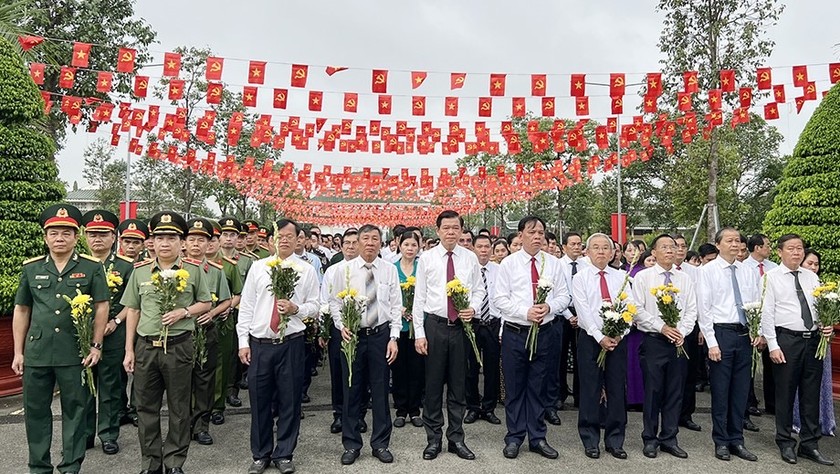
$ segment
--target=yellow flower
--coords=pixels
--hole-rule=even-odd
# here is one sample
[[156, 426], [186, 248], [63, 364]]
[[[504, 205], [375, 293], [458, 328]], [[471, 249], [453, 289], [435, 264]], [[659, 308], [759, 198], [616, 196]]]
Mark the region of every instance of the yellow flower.
[[106, 278], [107, 284], [109, 288], [115, 288], [122, 285], [123, 281], [122, 277], [118, 274], [113, 272], [108, 272]]
[[629, 323], [632, 321], [633, 315], [628, 311], [626, 311], [622, 313], [622, 319], [625, 321], [623, 322]]
[[151, 280], [154, 284], [158, 284], [160, 281], [160, 277], [159, 273], [155, 273], [151, 275]]
[[408, 276], [405, 282], [401, 283], [400, 286], [403, 289], [408, 289], [415, 286], [416, 284], [416, 277], [414, 276]]
[[350, 296], [354, 298], [358, 295], [358, 291], [355, 289], [351, 288], [347, 291]]
[[635, 315], [637, 313], [637, 309], [635, 305], [633, 304], [628, 304], [627, 307], [627, 312], [631, 313], [631, 315]]
[[626, 292], [621, 292], [619, 295], [619, 300], [623, 300], [627, 299], [628, 296]]
[[175, 273], [175, 277], [179, 279], [186, 280], [187, 280], [190, 276], [188, 271], [184, 269], [178, 269]]
[[270, 268], [273, 268], [281, 264], [283, 259], [275, 258], [270, 260], [265, 264]]
[[343, 290], [337, 294], [337, 298], [342, 299], [343, 299], [348, 295], [348, 291], [346, 290], [347, 289]]
[[73, 306], [77, 306], [86, 305], [90, 304], [91, 300], [91, 296], [86, 294], [82, 294], [78, 289], [77, 292], [77, 296], [73, 297], [71, 304]]
[[214, 303], [218, 301], [218, 297], [215, 293], [211, 293], [211, 301]]
[[657, 289], [658, 288], [652, 288], [650, 291], [651, 295], [656, 296], [658, 292]]
[[661, 298], [662, 302], [667, 305], [672, 303], [673, 299], [671, 296], [667, 295], [666, 295]]

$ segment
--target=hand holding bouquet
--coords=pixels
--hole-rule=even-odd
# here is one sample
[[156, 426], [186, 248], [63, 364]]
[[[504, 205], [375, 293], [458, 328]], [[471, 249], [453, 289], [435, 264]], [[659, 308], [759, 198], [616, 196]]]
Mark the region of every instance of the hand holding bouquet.
[[[71, 306], [71, 317], [76, 331], [80, 349], [80, 355], [83, 359], [87, 358], [90, 353], [91, 347], [93, 340], [93, 320], [92, 299], [90, 295], [83, 294], [77, 289], [76, 291], [77, 295], [71, 299], [69, 296], [63, 296], [64, 300]], [[96, 391], [92, 367], [85, 367], [81, 375], [82, 386], [87, 385], [92, 397], [96, 397]]]
[[335, 296], [342, 301], [341, 316], [343, 327], [350, 333], [350, 340], [342, 340], [341, 349], [345, 356], [348, 366], [348, 386], [352, 387], [352, 365], [356, 355], [356, 349], [358, 341], [358, 332], [360, 328], [362, 317], [366, 310], [367, 306], [367, 297], [361, 294], [356, 290], [350, 287], [350, 280], [349, 267], [348, 265], [346, 276], [347, 287]]
[[[152, 274], [151, 279], [152, 284], [160, 298], [161, 317], [175, 309], [178, 296], [186, 290], [187, 285], [190, 275], [188, 271], [184, 269], [168, 269]], [[169, 325], [164, 325], [161, 321], [161, 332], [158, 343], [158, 347], [162, 346], [165, 354], [167, 351], [167, 342], [169, 331]]]
[[[457, 277], [446, 284], [447, 296], [452, 299], [455, 309], [459, 312], [469, 308], [469, 289], [462, 284]], [[472, 346], [476, 358], [480, 366], [483, 368], [483, 365], [477, 345], [474, 331], [472, 325], [468, 324], [463, 324], [464, 330]]]
[[[638, 310], [635, 305], [627, 302], [627, 295], [624, 291], [620, 292], [618, 301], [611, 303], [603, 301], [600, 314], [603, 321], [603, 326], [601, 330], [604, 336], [614, 339], [620, 337], [629, 328], [632, 321]], [[600, 368], [604, 367], [607, 351], [606, 349], [602, 348], [597, 359], [597, 363]]]
[[[544, 278], [539, 278], [537, 284], [537, 289], [536, 298], [534, 304], [536, 305], [545, 304], [549, 293], [552, 291], [554, 285], [551, 280]], [[536, 322], [532, 322], [526, 342], [526, 347], [529, 354], [529, 360], [532, 360], [537, 348], [538, 336], [540, 328], [540, 323]], [[544, 256], [543, 258], [543, 268], [544, 266]]]
[[[677, 304], [677, 295], [680, 291], [671, 282], [667, 285], [662, 285], [655, 287], [650, 290], [651, 294], [656, 298], [657, 306], [661, 318], [668, 327], [676, 328], [681, 320], [680, 310]], [[677, 355], [688, 357], [683, 346], [677, 347]]]
[[416, 276], [408, 276], [405, 282], [401, 283], [400, 286], [402, 294], [403, 304], [405, 311], [403, 318], [409, 321], [409, 338], [414, 339], [414, 328], [413, 324], [409, 318], [404, 315], [411, 315], [413, 311], [413, 303], [415, 294]]
[[267, 261], [271, 282], [268, 288], [275, 299], [275, 303], [279, 317], [278, 336], [281, 341], [284, 337], [288, 323], [288, 318], [279, 309], [279, 300], [290, 300], [294, 294], [295, 286], [300, 278], [301, 269], [294, 262], [289, 259], [284, 260], [276, 256]]
[[[840, 322], [840, 295], [837, 282], [831, 281], [816, 288], [813, 293], [818, 318], [818, 324], [821, 329], [824, 328], [832, 327]], [[821, 332], [821, 337], [815, 357], [821, 360], [826, 357], [829, 344], [830, 336]]]

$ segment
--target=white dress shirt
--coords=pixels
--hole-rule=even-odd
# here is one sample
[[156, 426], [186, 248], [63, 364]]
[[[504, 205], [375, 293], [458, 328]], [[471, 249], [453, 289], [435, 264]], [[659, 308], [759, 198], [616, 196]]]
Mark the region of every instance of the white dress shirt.
[[684, 261], [678, 265], [675, 265], [675, 268], [685, 274], [690, 278], [696, 289], [697, 280], [699, 275], [699, 268]]
[[[590, 265], [590, 263], [582, 257], [573, 261], [568, 255], [564, 255], [560, 260], [563, 273], [567, 287], [571, 293], [573, 287], [572, 285], [573, 281], [572, 270], [573, 269], [572, 262], [577, 263], [577, 271], [574, 273], [580, 272], [585, 267]], [[568, 308], [561, 313], [566, 319], [570, 319], [574, 316]], [[569, 305], [574, 307], [574, 301]]]
[[[486, 268], [485, 275], [486, 273], [489, 308], [489, 314], [491, 318], [500, 318], [501, 316], [499, 311], [494, 302], [494, 297], [496, 293], [495, 286], [498, 279], [498, 274], [500, 266], [497, 262], [488, 261], [488, 263], [484, 266], [479, 265], [479, 278], [481, 278], [482, 269]], [[476, 318], [480, 318], [480, 304], [479, 306], [479, 310], [476, 314]]]
[[[415, 298], [413, 308], [413, 320], [416, 338], [425, 338], [424, 321], [425, 317], [424, 313], [434, 314], [444, 318], [448, 317], [448, 301], [446, 292], [448, 259], [446, 249], [440, 244], [420, 256], [416, 273]], [[470, 292], [469, 298], [470, 306], [478, 316], [485, 291], [481, 277], [477, 258], [474, 253], [456, 244], [453, 250], [453, 259], [455, 276]]]
[[714, 330], [714, 323], [742, 323], [736, 305], [734, 293], [731, 281], [730, 265], [736, 266], [736, 276], [742, 299], [742, 303], [758, 302], [760, 298], [758, 273], [736, 260], [731, 264], [718, 255], [716, 259], [700, 267], [699, 276], [696, 288], [698, 299], [698, 319], [700, 328], [703, 333], [708, 347], [713, 348], [718, 346]]
[[806, 328], [801, 316], [801, 307], [796, 293], [795, 280], [790, 269], [783, 265], [775, 268], [765, 273], [766, 285], [761, 323], [762, 334], [766, 340], [770, 351], [780, 348], [777, 341], [776, 327], [782, 327], [792, 331], [809, 331], [815, 329], [818, 322], [818, 314], [816, 310], [813, 292], [820, 284], [818, 276], [811, 271], [802, 267], [798, 268], [799, 274], [799, 281], [809, 306], [814, 324], [814, 328]]
[[[270, 327], [271, 316], [275, 305], [275, 300], [269, 289], [271, 279], [267, 263], [273, 256], [254, 261], [250, 268], [242, 290], [238, 320], [236, 327], [239, 348], [249, 348], [249, 335], [259, 338], [277, 338], [278, 334], [272, 331]], [[305, 325], [302, 321], [306, 318], [316, 318], [320, 310], [318, 298], [319, 292], [318, 280], [316, 276], [314, 267], [293, 254], [288, 258], [299, 266], [301, 273], [295, 288], [291, 301], [298, 306], [298, 313], [293, 315], [287, 315], [288, 320], [285, 337], [305, 330]]]
[[[572, 294], [578, 316], [578, 326], [599, 343], [605, 337], [602, 332], [603, 322], [601, 315], [601, 308], [603, 300], [601, 296], [599, 269], [593, 265], [589, 265], [578, 271], [573, 282], [573, 289]], [[619, 291], [626, 277], [626, 272], [608, 266], [604, 269], [611, 300], [615, 301], [619, 295]], [[633, 299], [629, 283], [624, 290], [628, 297], [628, 303], [632, 303]], [[629, 329], [622, 336], [629, 333]]]
[[763, 270], [765, 274], [770, 270], [778, 267], [779, 265], [769, 259], [765, 259], [761, 262], [759, 262], [751, 255], [746, 259], [744, 260], [743, 264], [753, 269], [760, 278], [761, 274], [759, 268], [759, 263], [763, 264]]
[[560, 260], [544, 251], [540, 251], [532, 257], [524, 249], [520, 250], [505, 258], [500, 265], [495, 290], [494, 302], [500, 313], [503, 321], [524, 325], [532, 324], [527, 317], [528, 310], [534, 306], [534, 296], [532, 286], [531, 259], [534, 258], [539, 277], [552, 281], [554, 285], [547, 297], [546, 302], [550, 308], [542, 323], [546, 324], [552, 321], [558, 313], [565, 310], [571, 302], [571, 297], [561, 267]]
[[[394, 265], [378, 257], [372, 262], [373, 268], [374, 282], [376, 289], [376, 322], [368, 327], [375, 328], [382, 324], [389, 323], [391, 337], [398, 338], [402, 325], [402, 295], [397, 270]], [[342, 267], [341, 271], [337, 271], [331, 276], [332, 284], [329, 301], [332, 318], [337, 329], [341, 331], [344, 327], [341, 315], [342, 301], [336, 295], [347, 288], [347, 273], [349, 268], [350, 288], [354, 289], [361, 295], [365, 295], [368, 270], [364, 266], [367, 262], [360, 256], [348, 262]], [[362, 327], [365, 327], [366, 314], [362, 313]]]
[[330, 295], [333, 289], [333, 281], [334, 275], [338, 272], [344, 273], [344, 267], [347, 262], [343, 260], [333, 265], [329, 266], [326, 270], [323, 277], [320, 288], [320, 305], [330, 304]]
[[[646, 332], [659, 333], [665, 324], [660, 315], [657, 303], [656, 297], [651, 294], [650, 290], [665, 283], [665, 269], [658, 264], [639, 271], [633, 279], [632, 289], [634, 300], [639, 303], [638, 311], [635, 320], [637, 327], [641, 330]], [[688, 275], [672, 266], [671, 270], [670, 281], [679, 291], [675, 299], [680, 312], [680, 319], [677, 328], [684, 337], [692, 332], [697, 318], [696, 299], [693, 282]]]

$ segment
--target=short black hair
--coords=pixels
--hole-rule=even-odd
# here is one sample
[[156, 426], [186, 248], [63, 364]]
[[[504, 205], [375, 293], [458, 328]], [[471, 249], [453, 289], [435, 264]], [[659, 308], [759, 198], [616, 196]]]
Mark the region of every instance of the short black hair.
[[505, 239], [508, 245], [511, 245], [514, 238], [515, 238], [520, 235], [520, 232], [512, 232], [507, 235]]
[[738, 230], [733, 227], [729, 226], [725, 227], [724, 227], [717, 231], [715, 235], [714, 242], [717, 244], [721, 243], [723, 236], [724, 232], [734, 232], [739, 233], [739, 237], [741, 235]]
[[582, 242], [582, 236], [579, 232], [575, 231], [571, 231], [564, 234], [562, 240], [562, 245], [568, 245], [569, 238], [573, 236], [575, 236], [581, 239]]
[[490, 230], [486, 228], [482, 228], [478, 230], [478, 234], [485, 234], [489, 236], [490, 234]]
[[394, 235], [398, 235], [405, 231], [406, 230], [406, 226], [402, 224], [398, 224], [393, 227], [392, 231]]
[[494, 251], [498, 245], [500, 245], [504, 246], [506, 250], [510, 253], [510, 250], [507, 241], [504, 239], [499, 238], [492, 243], [492, 247]]
[[548, 242], [549, 241], [553, 240], [556, 242], [557, 239], [556, 234], [550, 231], [546, 231], [545, 234], [545, 236]]
[[359, 235], [375, 231], [377, 232], [381, 241], [382, 233], [382, 232], [380, 228], [372, 224], [364, 224], [359, 228], [358, 233]]
[[405, 241], [410, 239], [414, 239], [417, 243], [419, 247], [420, 243], [420, 242], [417, 236], [414, 232], [409, 231], [405, 231], [400, 234], [398, 242], [399, 246], [400, 245]]
[[308, 240], [311, 236], [311, 232], [307, 229], [302, 227], [300, 227], [298, 231], [298, 235], [299, 234], [302, 232], [304, 233], [304, 237]]
[[467, 229], [462, 229], [462, 234], [466, 234], [470, 235], [470, 240], [472, 241], [475, 237], [475, 235], [471, 230]]
[[740, 243], [744, 244], [746, 246], [748, 243], [748, 238], [742, 233], [739, 234]]
[[462, 229], [464, 226], [464, 222], [463, 218], [459, 214], [459, 213], [453, 210], [444, 210], [437, 216], [436, 221], [436, 227], [440, 228], [444, 219], [458, 218], [460, 226]]
[[679, 240], [687, 241], [686, 240], [686, 239], [682, 234], [678, 233], [674, 233], [670, 235], [671, 237], [674, 241]]
[[796, 234], [791, 233], [789, 234], [785, 234], [780, 237], [777, 242], [777, 248], [782, 249], [785, 243], [792, 240], [798, 240], [804, 244], [803, 240], [800, 236]]
[[347, 229], [343, 234], [339, 236], [341, 244], [343, 245], [345, 239], [350, 236], [357, 236], [359, 232], [355, 229]]
[[524, 217], [519, 221], [518, 226], [518, 231], [523, 232], [529, 224], [536, 223], [540, 223], [543, 227], [544, 232], [547, 227], [545, 221], [539, 217], [532, 215]]
[[821, 254], [816, 250], [812, 248], [806, 248], [804, 252], [803, 262], [809, 255], [813, 255], [817, 257], [821, 264], [822, 259]]
[[[284, 228], [290, 225], [293, 225], [295, 229], [295, 237], [300, 233], [301, 229], [300, 225], [294, 221], [290, 219], [284, 218], [276, 221], [276, 229], [279, 230]], [[269, 230], [268, 234], [273, 236], [274, 226], [273, 226]]]
[[686, 253], [685, 261], [687, 262], [696, 257], [699, 258], [699, 254], [695, 251], [691, 250], [688, 250]]
[[[701, 258], [704, 258], [709, 255], [715, 254], [716, 255], [720, 253], [717, 248], [714, 244], [708, 243], [703, 243], [698, 249], [698, 253]], [[716, 235], [716, 240], [718, 240], [720, 236]], [[718, 234], [721, 232], [719, 230]]]
[[479, 233], [478, 235], [474, 236], [472, 240], [474, 246], [476, 244], [478, 240], [482, 240], [483, 239], [488, 241], [492, 248], [493, 242], [489, 235]]
[[669, 239], [673, 241], [676, 245], [676, 243], [675, 239], [670, 235], [668, 234], [661, 234], [656, 237], [655, 237], [651, 243], [650, 248], [652, 249], [656, 248], [657, 243], [661, 240], [664, 239]]
[[752, 253], [756, 247], [764, 245], [765, 239], [768, 239], [766, 235], [758, 233], [751, 236], [750, 237], [747, 242], [748, 250]]

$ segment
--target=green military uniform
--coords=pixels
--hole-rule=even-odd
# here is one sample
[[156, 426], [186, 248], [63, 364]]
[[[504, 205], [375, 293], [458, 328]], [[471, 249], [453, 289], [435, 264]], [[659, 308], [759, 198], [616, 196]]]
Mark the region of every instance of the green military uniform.
[[[25, 261], [15, 300], [16, 306], [31, 308], [24, 345], [23, 397], [25, 414], [25, 423], [29, 452], [29, 470], [33, 473], [53, 473], [50, 452], [53, 429], [51, 404], [56, 383], [60, 392], [62, 427], [62, 461], [57, 467], [60, 472], [78, 472], [85, 456], [84, 423], [88, 401], [92, 398], [88, 387], [82, 385], [82, 361], [76, 330], [72, 321], [70, 304], [62, 297], [76, 297], [76, 290], [91, 297], [94, 311], [94, 303], [109, 302], [109, 293], [102, 265], [95, 259], [74, 252], [62, 270], [58, 270], [52, 257], [48, 255]], [[72, 227], [78, 231], [81, 214], [73, 205], [61, 204], [47, 208], [41, 220], [42, 227]]]
[[[152, 282], [152, 275], [161, 271], [158, 258], [136, 264], [123, 295], [122, 304], [131, 309], [140, 311], [134, 348], [135, 353], [134, 388], [137, 403], [138, 423], [143, 469], [154, 471], [163, 468], [182, 468], [189, 448], [190, 434], [191, 377], [194, 355], [192, 336], [195, 320], [191, 317], [183, 318], [170, 325], [165, 350], [161, 342], [163, 327], [161, 321], [162, 313], [160, 296]], [[207, 276], [196, 262], [178, 257], [170, 269], [185, 269], [189, 274], [185, 290], [178, 295], [175, 301], [175, 308], [186, 308], [198, 302], [211, 302], [211, 296], [206, 283]], [[171, 212], [161, 212], [152, 217], [150, 225], [152, 235], [172, 234], [183, 236], [186, 230], [186, 224], [181, 216]], [[167, 404], [169, 411], [169, 428], [166, 440], [161, 447], [160, 413], [164, 391], [167, 395]]]

